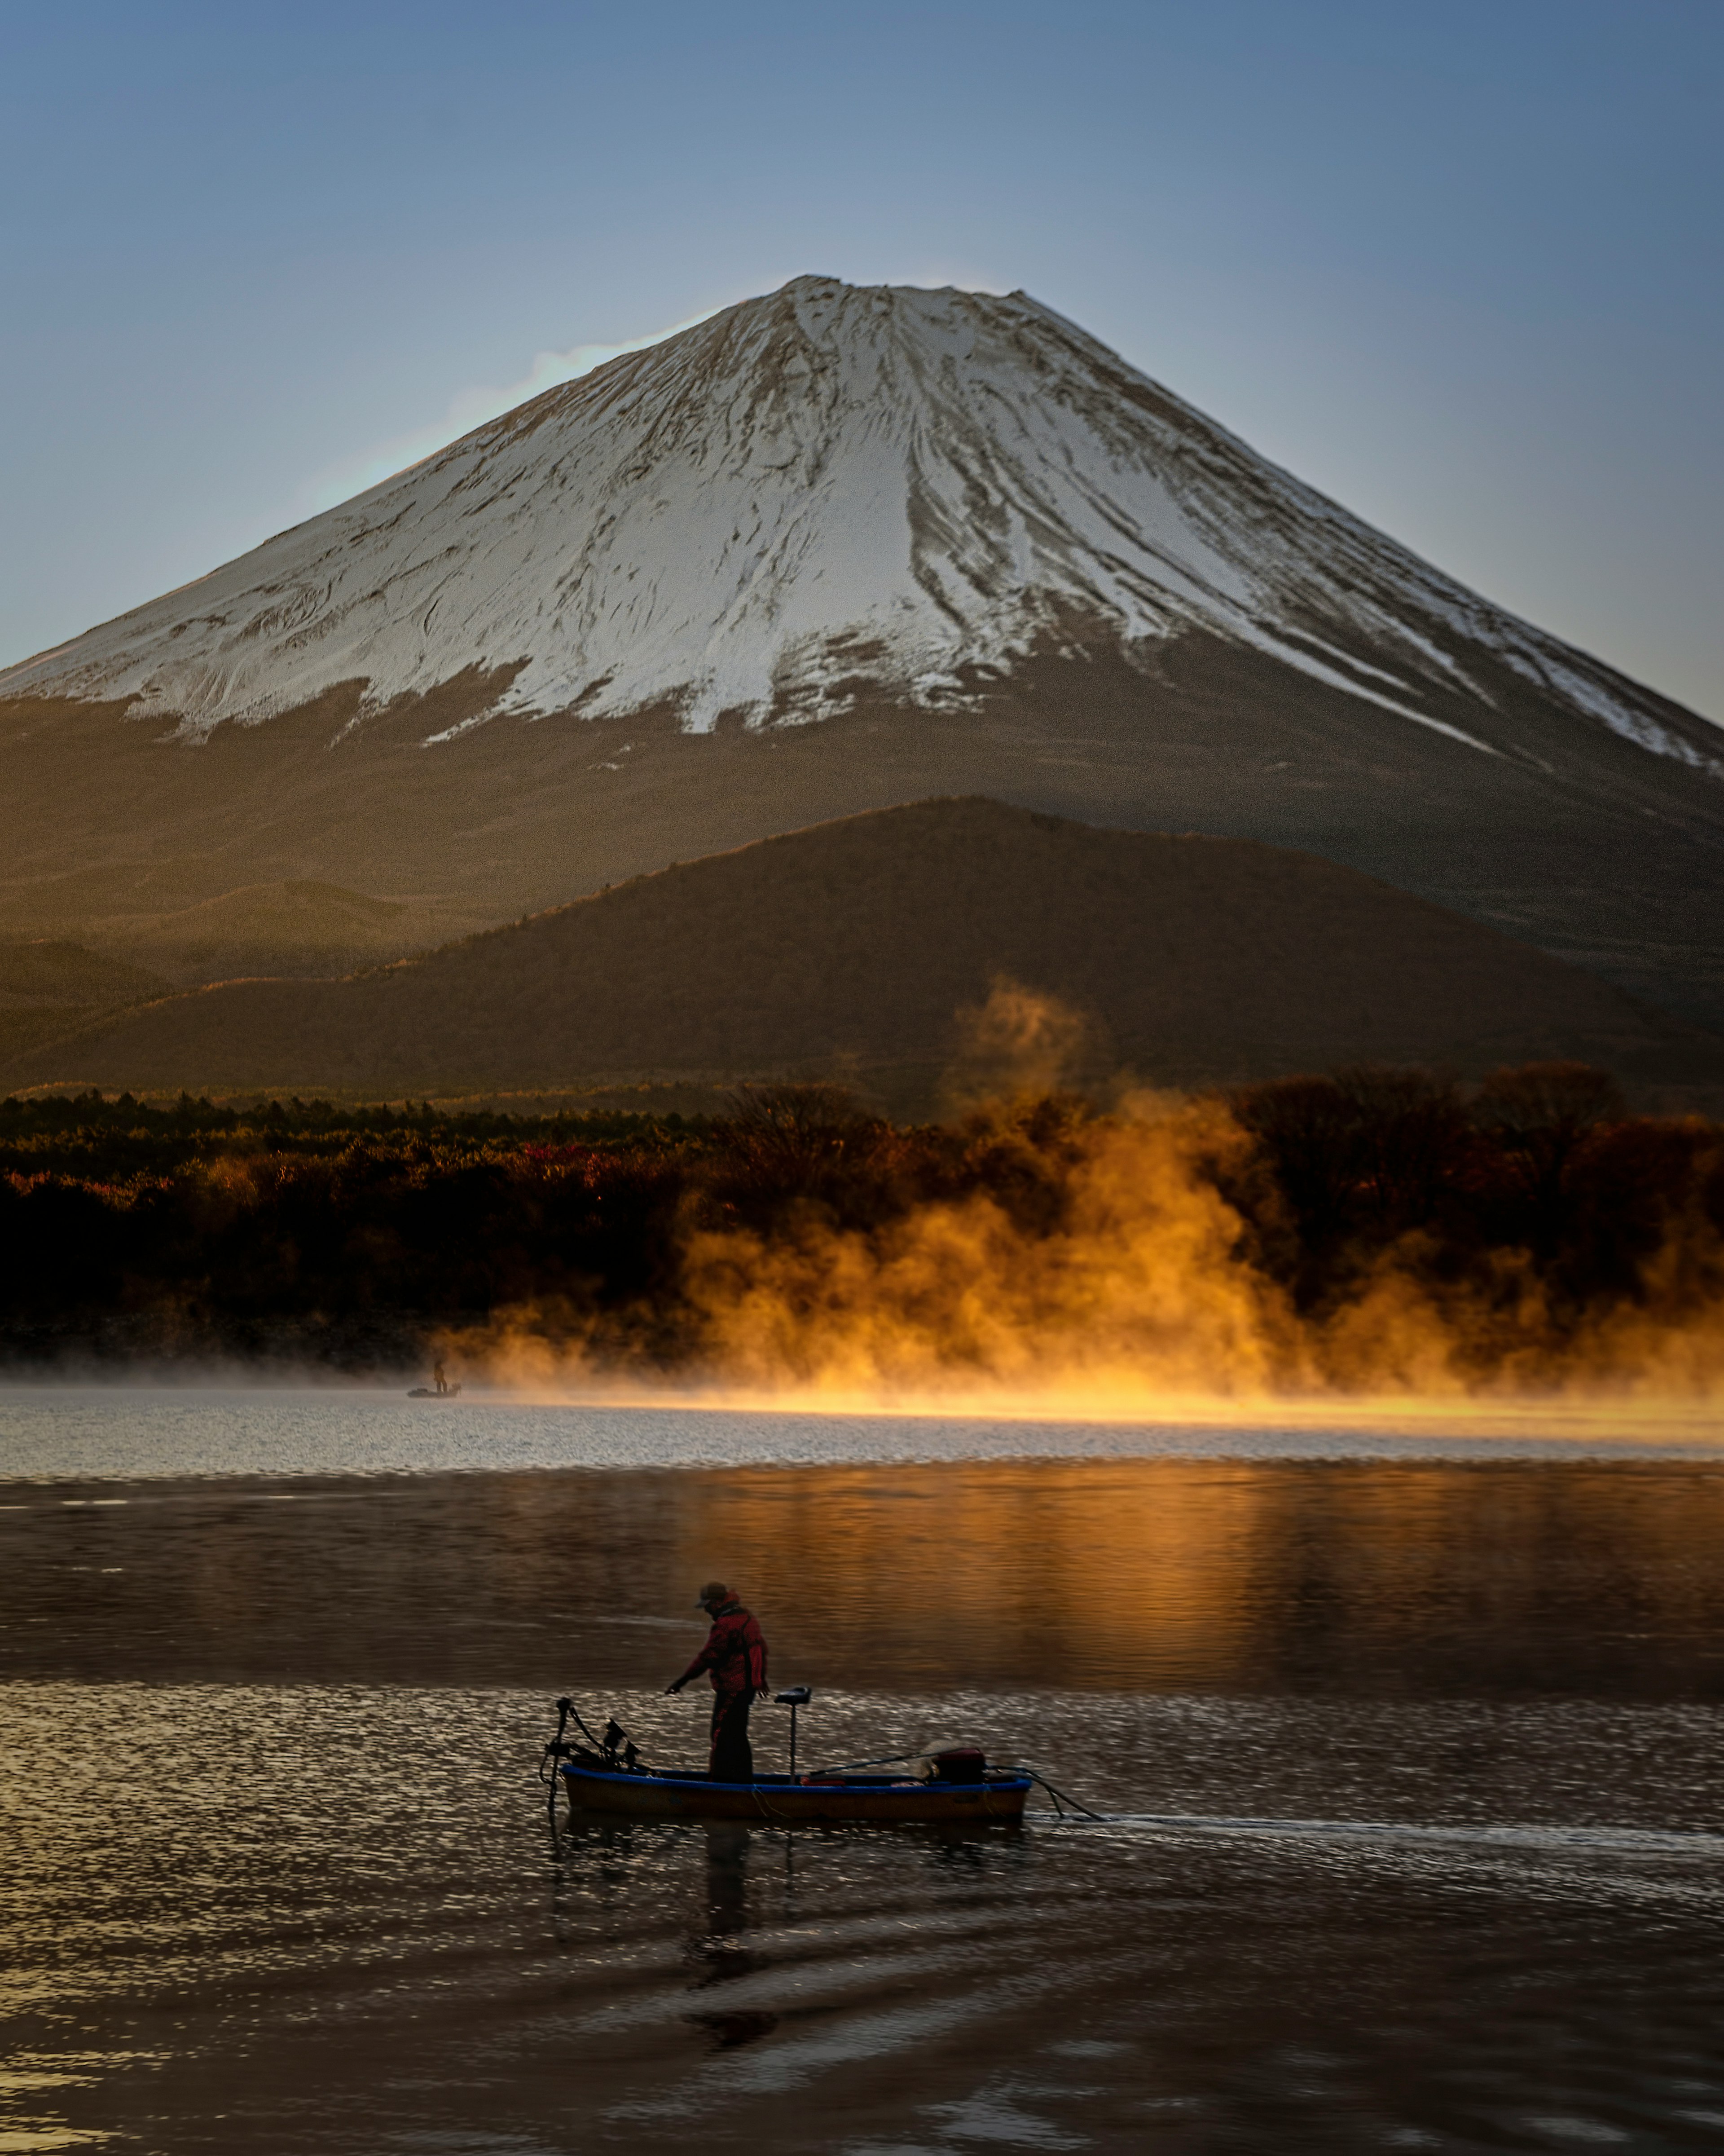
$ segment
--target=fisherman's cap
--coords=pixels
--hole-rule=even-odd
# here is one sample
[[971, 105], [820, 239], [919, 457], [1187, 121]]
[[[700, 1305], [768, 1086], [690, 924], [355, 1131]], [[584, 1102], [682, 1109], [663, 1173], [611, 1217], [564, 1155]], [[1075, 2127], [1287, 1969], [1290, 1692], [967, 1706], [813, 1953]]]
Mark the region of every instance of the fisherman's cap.
[[714, 1602], [722, 1603], [731, 1599], [731, 1589], [723, 1582], [711, 1581], [702, 1587], [698, 1599], [699, 1604], [703, 1605]]

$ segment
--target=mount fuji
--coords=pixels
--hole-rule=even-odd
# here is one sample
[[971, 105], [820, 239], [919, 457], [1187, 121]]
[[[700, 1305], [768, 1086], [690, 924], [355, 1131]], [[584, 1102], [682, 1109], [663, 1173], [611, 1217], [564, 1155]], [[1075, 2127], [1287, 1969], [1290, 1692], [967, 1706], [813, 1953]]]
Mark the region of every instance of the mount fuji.
[[0, 675], [0, 766], [19, 809], [0, 903], [13, 932], [75, 932], [146, 953], [188, 917], [268, 912], [258, 893], [288, 885], [391, 906], [403, 945], [541, 909], [629, 875], [826, 819], [938, 793], [980, 793], [1109, 826], [1199, 830], [1303, 847], [1488, 921], [1704, 1023], [1724, 1023], [1724, 732], [1477, 596], [1278, 467], [1027, 295], [865, 287], [805, 276], [530, 402], [395, 477], [182, 588]]

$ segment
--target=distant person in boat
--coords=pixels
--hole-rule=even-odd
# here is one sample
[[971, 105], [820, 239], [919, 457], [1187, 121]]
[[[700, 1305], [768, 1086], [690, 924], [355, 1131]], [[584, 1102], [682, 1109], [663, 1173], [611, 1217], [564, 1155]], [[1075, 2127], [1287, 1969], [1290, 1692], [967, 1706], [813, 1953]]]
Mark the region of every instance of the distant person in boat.
[[445, 1396], [448, 1390], [444, 1365], [439, 1358], [434, 1363], [433, 1376], [435, 1392], [439, 1396]]
[[767, 1650], [758, 1624], [722, 1582], [710, 1582], [702, 1589], [698, 1600], [712, 1621], [706, 1644], [685, 1671], [665, 1689], [675, 1695], [703, 1671], [709, 1671], [714, 1694], [709, 1773], [714, 1781], [743, 1784], [753, 1780], [753, 1762], [748, 1729], [750, 1711], [756, 1695], [767, 1692]]

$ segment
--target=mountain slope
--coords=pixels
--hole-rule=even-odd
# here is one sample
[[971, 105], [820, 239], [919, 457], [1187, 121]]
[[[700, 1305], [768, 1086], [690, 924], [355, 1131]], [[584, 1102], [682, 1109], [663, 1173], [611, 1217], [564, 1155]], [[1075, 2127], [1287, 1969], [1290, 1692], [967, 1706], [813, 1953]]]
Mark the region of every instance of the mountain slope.
[[40, 1041], [54, 1040], [105, 1013], [162, 995], [170, 983], [140, 968], [67, 942], [40, 941], [29, 942], [0, 942], [0, 1065]]
[[[1609, 1063], [1649, 1100], [1724, 1102], [1724, 1045], [1662, 1018], [1588, 975], [1425, 903], [1313, 857], [1237, 841], [1100, 831], [983, 800], [940, 800], [847, 819], [670, 870], [414, 961], [335, 983], [247, 981], [171, 999], [12, 1065], [5, 1082], [407, 1092], [577, 1086], [636, 1080], [841, 1076], [914, 1113], [932, 1108], [952, 1067], [1010, 1082], [1010, 1009], [977, 1025], [1001, 978], [1070, 1008], [1067, 1074], [1096, 1080], [1126, 1069], [1146, 1081], [1198, 1086], [1362, 1060], [1446, 1064], [1475, 1075], [1500, 1063], [1570, 1056]], [[1039, 1047], [1034, 1076], [1054, 1075]]]
[[396, 478], [178, 591], [0, 676], [0, 767], [29, 812], [0, 901], [14, 921], [49, 927], [167, 914], [262, 882], [326, 881], [433, 916], [500, 918], [677, 858], [931, 791], [977, 789], [1104, 822], [1193, 827], [1305, 845], [1507, 927], [1673, 1004], [1724, 1020], [1724, 734], [1477, 597], [1301, 484], [1028, 296], [861, 288], [806, 277], [530, 403]]

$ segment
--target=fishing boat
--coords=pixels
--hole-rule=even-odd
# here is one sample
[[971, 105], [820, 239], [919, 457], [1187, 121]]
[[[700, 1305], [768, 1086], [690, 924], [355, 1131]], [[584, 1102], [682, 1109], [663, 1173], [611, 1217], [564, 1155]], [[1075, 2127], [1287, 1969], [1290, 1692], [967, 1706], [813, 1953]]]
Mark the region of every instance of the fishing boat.
[[699, 1821], [742, 1821], [777, 1825], [862, 1823], [977, 1823], [1022, 1821], [1032, 1778], [1008, 1769], [986, 1770], [976, 1783], [880, 1774], [759, 1775], [747, 1783], [721, 1784], [691, 1769], [615, 1768], [601, 1757], [581, 1753], [559, 1763], [571, 1816]]
[[[613, 1719], [598, 1740], [574, 1717], [588, 1744], [562, 1741], [572, 1702], [559, 1700], [558, 1738], [546, 1747], [542, 1768], [554, 1807], [557, 1786], [562, 1784], [571, 1820], [594, 1819], [797, 1825], [935, 1823], [967, 1825], [1021, 1822], [1035, 1774], [1017, 1768], [989, 1767], [980, 1749], [958, 1747], [902, 1760], [795, 1772], [793, 1741], [790, 1773], [756, 1775], [746, 1782], [723, 1783], [697, 1769], [649, 1768]], [[806, 1703], [805, 1691], [792, 1706]]]

